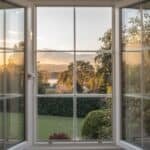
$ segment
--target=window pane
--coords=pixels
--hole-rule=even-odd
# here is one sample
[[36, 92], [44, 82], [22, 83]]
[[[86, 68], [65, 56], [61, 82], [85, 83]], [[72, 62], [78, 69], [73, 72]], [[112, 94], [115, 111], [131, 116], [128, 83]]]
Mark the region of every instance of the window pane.
[[134, 93], [138, 94], [142, 91], [140, 89], [141, 85], [140, 87], [140, 82], [141, 76], [140, 78], [141, 73], [140, 68], [141, 70], [141, 53], [139, 52], [124, 52], [123, 55], [123, 59], [122, 66], [123, 64], [122, 77], [122, 83], [123, 93], [136, 94]]
[[72, 131], [73, 123], [73, 102], [72, 98], [68, 98], [62, 97], [64, 98], [38, 98], [38, 120], [37, 124], [38, 126], [37, 130], [38, 136], [38, 140], [43, 141], [47, 141], [50, 137], [50, 140], [67, 140], [72, 139], [72, 135], [73, 129]]
[[150, 73], [150, 51], [145, 51], [144, 54], [144, 71], [143, 69], [144, 77], [144, 91], [146, 95], [150, 95], [150, 75], [149, 77]]
[[24, 56], [23, 52], [16, 52], [12, 53], [6, 53], [6, 73], [7, 83], [6, 88], [7, 86], [7, 91], [5, 92], [10, 93], [24, 93]]
[[112, 124], [111, 111], [112, 103], [111, 99], [103, 98], [90, 98], [87, 97], [83, 98], [78, 98], [77, 101], [77, 108], [78, 126], [78, 133], [79, 139], [96, 140], [98, 140], [99, 139], [103, 141], [107, 140], [111, 141], [112, 135]]
[[97, 50], [101, 48], [102, 47], [101, 43], [100, 38], [104, 36], [104, 33], [111, 29], [112, 21], [112, 9], [107, 7], [100, 8], [96, 7], [79, 7], [77, 8], [76, 9], [76, 49], [79, 50]]
[[24, 9], [22, 8], [18, 8], [14, 9], [7, 9], [6, 12], [6, 47], [8, 48], [12, 48], [20, 50], [24, 49]]
[[2, 96], [0, 96], [0, 149], [3, 149], [4, 139], [4, 133], [3, 135], [4, 131], [3, 133], [4, 129], [4, 125], [3, 122], [4, 124], [4, 119], [3, 114], [4, 116], [3, 110], [4, 112], [3, 107], [3, 103]]
[[[0, 48], [2, 48], [4, 47], [4, 11], [2, 10], [0, 10]], [[0, 49], [0, 50], [1, 50], [2, 49]]]
[[37, 10], [37, 49], [40, 50], [73, 50], [73, 36], [74, 38], [73, 30], [74, 32], [73, 25], [73, 8], [71, 7], [38, 7]]
[[47, 94], [64, 93], [72, 93], [72, 85], [73, 67], [73, 53], [67, 52], [40, 52], [38, 53], [37, 54], [37, 58], [38, 76], [38, 93], [41, 94]]
[[4, 53], [0, 53], [0, 95], [2, 95], [4, 91]]
[[24, 140], [25, 138], [24, 130], [25, 128], [25, 120], [24, 115], [25, 111], [24, 98], [14, 98], [12, 99], [8, 99], [7, 102], [7, 136], [8, 140], [7, 145], [9, 147], [12, 145], [16, 144]]
[[143, 8], [143, 45], [144, 49], [150, 49], [150, 2], [146, 2], [148, 3], [144, 3], [143, 6], [144, 10]]
[[144, 108], [143, 106], [144, 110], [144, 140], [143, 138], [144, 144], [144, 150], [149, 150], [150, 148], [150, 139], [149, 141], [150, 137], [150, 96], [149, 99], [145, 99], [143, 105], [144, 103]]
[[111, 53], [92, 53], [78, 52], [77, 55], [77, 89], [78, 93], [112, 93], [112, 75], [111, 77], [112, 71], [112, 62]]
[[134, 144], [140, 146], [141, 146], [141, 119], [142, 121], [141, 114], [141, 99], [136, 98], [124, 97], [123, 96], [122, 109], [122, 135], [123, 140], [124, 140], [132, 144]]
[[122, 11], [122, 49], [125, 50], [141, 50], [142, 47], [141, 42], [141, 18], [140, 9], [136, 8], [124, 8]]

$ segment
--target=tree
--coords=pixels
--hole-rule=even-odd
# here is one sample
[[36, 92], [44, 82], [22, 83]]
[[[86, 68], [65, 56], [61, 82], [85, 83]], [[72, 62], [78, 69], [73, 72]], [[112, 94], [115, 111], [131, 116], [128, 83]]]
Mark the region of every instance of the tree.
[[67, 70], [64, 71], [59, 73], [58, 79], [56, 87], [57, 87], [57, 91], [61, 90], [59, 91], [61, 92], [65, 92], [63, 93], [67, 92], [66, 93], [73, 90], [73, 86], [72, 88], [73, 82], [73, 63], [71, 63], [70, 65], [69, 63]]
[[[92, 91], [94, 84], [93, 86], [93, 81], [95, 77], [95, 73], [94, 68], [90, 63], [90, 62], [81, 61], [77, 61], [77, 91], [79, 92], [83, 92], [83, 87], [85, 86], [90, 90], [88, 91]], [[61, 72], [58, 79], [57, 86], [58, 88], [61, 85], [63, 85], [63, 87], [67, 87], [67, 92], [69, 88], [71, 90], [72, 90], [72, 86], [73, 82], [72, 83], [73, 75], [73, 63], [71, 63], [68, 67], [68, 69], [63, 72]]]
[[[148, 96], [146, 97], [148, 97], [150, 89], [150, 80], [149, 76], [150, 72], [150, 53], [149, 49], [150, 45], [150, 15], [149, 10], [144, 10], [143, 8], [143, 19], [140, 18], [142, 17], [137, 17], [137, 16], [130, 18], [128, 22], [130, 26], [127, 29], [126, 24], [123, 28], [123, 49], [125, 46], [129, 49], [134, 48], [142, 48], [142, 50], [138, 52], [142, 59], [143, 56], [143, 59], [144, 63], [139, 62], [138, 65], [133, 65], [123, 62], [124, 69], [123, 76], [127, 71], [129, 72], [124, 78], [125, 82], [126, 81], [130, 80], [129, 88], [125, 89], [126, 94], [128, 92], [134, 93], [133, 92], [141, 93], [140, 75], [139, 71], [142, 67], [143, 77], [145, 77], [141, 80], [143, 80], [144, 93], [141, 94], [144, 94]], [[128, 138], [135, 138], [139, 136], [137, 131], [139, 131], [141, 122], [141, 118], [140, 117], [142, 112], [144, 116], [143, 118], [145, 118], [142, 120], [144, 124], [144, 132], [145, 136], [149, 136], [150, 134], [150, 124], [149, 126], [150, 118], [150, 104], [147, 100], [143, 99], [143, 109], [141, 113], [140, 106], [141, 108], [141, 100], [139, 99], [135, 101], [133, 98], [130, 98], [130, 103], [127, 103], [125, 99], [124, 102], [124, 106], [123, 110], [125, 110], [124, 114], [123, 115], [125, 119], [123, 125], [125, 125], [126, 124], [126, 128], [128, 132], [123, 133], [123, 135], [128, 136], [133, 136]], [[149, 51], [143, 51], [143, 49], [147, 49]], [[122, 85], [126, 84], [128, 86], [127, 82]], [[126, 122], [128, 119], [128, 123], [127, 125]], [[129, 133], [131, 132], [129, 131], [134, 132], [135, 133]]]
[[101, 85], [99, 85], [99, 89], [101, 93], [111, 93], [112, 91], [112, 90], [108, 88], [112, 86], [112, 59], [111, 55], [113, 55], [108, 51], [112, 49], [112, 31], [110, 28], [109, 30], [105, 32], [103, 37], [99, 39], [101, 41], [102, 45], [100, 49], [97, 53], [97, 56], [95, 58], [95, 62], [97, 67], [96, 78], [98, 79], [102, 79]]

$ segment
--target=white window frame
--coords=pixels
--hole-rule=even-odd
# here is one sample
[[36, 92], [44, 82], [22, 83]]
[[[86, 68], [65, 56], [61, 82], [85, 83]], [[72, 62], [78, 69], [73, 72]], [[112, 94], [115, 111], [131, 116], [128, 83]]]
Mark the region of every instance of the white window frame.
[[[33, 32], [33, 45], [34, 47], [33, 49], [34, 57], [33, 57], [36, 61], [37, 46], [36, 48], [37, 44], [36, 38], [37, 34], [36, 32], [37, 32], [36, 20], [37, 16], [36, 12], [36, 8], [39, 7], [45, 6], [50, 7], [56, 6], [61, 7], [61, 6], [64, 7], [65, 2], [63, 5], [57, 2], [54, 5], [54, 1], [51, 2], [51, 4], [50, 1], [46, 3], [34, 4], [32, 10], [33, 8], [34, 16], [33, 14], [34, 19]], [[43, 98], [43, 95], [37, 94], [37, 80], [38, 79], [34, 78], [34, 104], [33, 108], [34, 112], [34, 118], [33, 116], [34, 123], [33, 140], [34, 138], [33, 143], [36, 144], [45, 144], [48, 142], [37, 142], [37, 119], [36, 121], [37, 115], [37, 96], [41, 97], [42, 96]], [[93, 1], [94, 2], [93, 4], [89, 3], [86, 2], [82, 3], [79, 2], [75, 4], [75, 7], [94, 7], [112, 7], [112, 18], [113, 16], [113, 5], [108, 4], [102, 5], [101, 2], [97, 2]], [[112, 93], [113, 94], [87, 94], [87, 97], [94, 97], [96, 98], [101, 97], [105, 97], [103, 96], [110, 98], [111, 96], [113, 100], [114, 94], [114, 89]], [[53, 94], [51, 95], [45, 95], [44, 97], [62, 97], [73, 97], [74, 100], [74, 94], [61, 94], [55, 95], [57, 94]], [[35, 73], [37, 78], [36, 62], [34, 60], [34, 75]], [[114, 61], [113, 48], [110, 53], [112, 54], [112, 64], [114, 64], [113, 61]], [[86, 94], [78, 94], [77, 97], [86, 97]], [[112, 133], [113, 141], [111, 142], [115, 143], [114, 138], [115, 140], [114, 134], [114, 130]], [[115, 129], [114, 124], [114, 120], [112, 123], [112, 128]], [[112, 69], [113, 75], [114, 73], [114, 66]], [[113, 115], [112, 119], [112, 121], [114, 117], [114, 113], [112, 110]], [[69, 7], [74, 7], [74, 4], [68, 6], [71, 6]], [[113, 18], [112, 21], [112, 28], [114, 28], [113, 25]], [[112, 74], [112, 78], [113, 80], [113, 76]], [[114, 31], [115, 30], [111, 31], [114, 32]], [[115, 34], [113, 33], [112, 33], [113, 35]], [[114, 43], [114, 41], [111, 42]], [[69, 5], [65, 5], [66, 6], [67, 6]], [[113, 105], [112, 108], [113, 110]], [[114, 45], [113, 43], [112, 45]]]
[[[27, 126], [26, 131], [27, 139], [26, 148], [28, 145], [32, 146], [37, 145], [36, 138], [36, 127], [35, 129], [36, 121], [36, 114], [37, 108], [35, 95], [36, 91], [35, 80], [35, 72], [36, 64], [34, 60], [35, 60], [36, 50], [36, 23], [35, 25], [36, 19], [36, 6], [49, 5], [64, 6], [68, 5], [70, 6], [74, 5], [78, 6], [90, 6], [94, 5], [99, 6], [111, 6], [113, 7], [113, 11], [112, 15], [113, 19], [112, 24], [113, 34], [112, 32], [113, 40], [113, 50], [117, 50], [113, 52], [113, 90], [114, 88], [113, 95], [113, 138], [114, 144], [118, 145], [126, 149], [133, 150], [142, 150], [137, 147], [136, 147], [131, 144], [121, 140], [120, 134], [121, 134], [120, 126], [121, 126], [120, 122], [121, 118], [120, 111], [120, 99], [121, 101], [120, 90], [120, 48], [119, 44], [120, 38], [119, 24], [120, 24], [119, 8], [128, 4], [139, 2], [139, 0], [123, 0], [123, 2], [120, 1], [116, 2], [116, 6], [112, 1], [113, 0], [98, 1], [94, 0], [90, 1], [91, 0], [83, 1], [76, 1], [60, 0], [57, 1], [53, 0], [43, 0], [35, 2], [32, 0], [25, 5], [28, 5], [27, 16], [27, 38], [28, 42], [27, 47], [27, 55], [26, 53], [27, 61], [27, 73], [26, 86], [27, 84], [26, 91], [26, 104], [27, 102], [26, 111], [26, 122]], [[20, 0], [8, 0], [11, 1], [16, 2], [20, 2]], [[13, 150], [16, 150], [15, 146]], [[23, 147], [21, 144], [19, 145]]]

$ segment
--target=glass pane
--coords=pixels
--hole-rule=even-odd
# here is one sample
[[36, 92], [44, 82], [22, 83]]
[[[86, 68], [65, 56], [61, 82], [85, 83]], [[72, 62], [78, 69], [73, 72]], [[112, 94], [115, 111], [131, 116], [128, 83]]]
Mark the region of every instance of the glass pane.
[[[104, 36], [104, 35], [107, 31], [111, 30], [112, 26], [112, 9], [108, 7], [80, 7], [76, 8], [76, 49], [79, 50], [86, 50], [84, 51], [91, 50], [98, 50], [102, 48], [102, 44], [100, 38]], [[109, 43], [111, 43], [111, 39], [110, 37], [107, 39]], [[110, 47], [107, 49], [111, 49], [111, 45]]]
[[8, 48], [12, 48], [16, 50], [23, 50], [24, 48], [24, 9], [22, 8], [17, 8], [15, 9], [7, 9], [6, 12], [6, 47]]
[[87, 97], [83, 98], [78, 98], [77, 101], [77, 108], [78, 126], [78, 133], [79, 139], [94, 140], [98, 140], [107, 141], [105, 140], [111, 141], [112, 135], [112, 123], [111, 112], [112, 100], [107, 98], [92, 98]]
[[[2, 48], [4, 47], [4, 11], [2, 10], [0, 10], [0, 48]], [[1, 50], [2, 49], [0, 49], [0, 50]]]
[[123, 97], [122, 106], [122, 135], [123, 140], [124, 140], [132, 144], [136, 145], [141, 146], [141, 124], [142, 120], [141, 115], [141, 99], [135, 98], [131, 97], [133, 98], [127, 97]]
[[141, 50], [142, 47], [141, 42], [141, 18], [140, 9], [136, 8], [126, 8], [122, 9], [122, 49], [125, 50]]
[[73, 67], [73, 53], [67, 52], [40, 52], [38, 53], [37, 54], [37, 59], [38, 77], [38, 93], [41, 94], [47, 94], [64, 93], [72, 93], [72, 85]]
[[25, 111], [24, 98], [12, 98], [7, 100], [7, 139], [8, 137], [7, 146], [10, 147], [12, 145], [16, 144], [24, 140], [25, 138], [24, 130], [25, 128], [25, 119], [24, 115]]
[[73, 21], [73, 8], [71, 7], [38, 7], [37, 10], [37, 49], [40, 50], [73, 50], [73, 36], [74, 38], [73, 30], [74, 32], [73, 26], [74, 28]]
[[3, 107], [3, 100], [1, 95], [0, 97], [0, 150], [3, 150], [4, 138], [4, 131], [3, 133], [4, 129], [4, 123], [3, 125], [4, 121], [3, 113], [4, 115], [3, 110], [4, 112]]
[[52, 140], [67, 140], [72, 139], [73, 125], [73, 102], [72, 98], [68, 98], [62, 97], [64, 98], [38, 98], [38, 117], [37, 124], [38, 126], [37, 130], [38, 140], [43, 141], [47, 141], [49, 138], [50, 142]]
[[149, 150], [150, 148], [150, 97], [146, 99], [145, 98], [143, 105], [144, 103], [144, 108], [143, 106], [144, 110], [144, 138], [143, 140], [144, 144], [143, 142], [144, 146], [144, 150]]
[[150, 95], [150, 50], [145, 52], [144, 53], [144, 69], [143, 74], [144, 72], [144, 91], [146, 95]]
[[133, 94], [137, 93], [135, 94], [140, 94], [141, 90], [140, 79], [141, 79], [140, 74], [141, 76], [141, 70], [140, 72], [141, 66], [140, 67], [141, 63], [141, 52], [124, 52], [122, 58], [123, 56], [123, 60], [122, 65], [123, 65], [122, 76], [122, 84], [123, 92], [126, 93]]
[[150, 47], [150, 2], [146, 2], [148, 3], [145, 3], [141, 6], [143, 6], [143, 45], [144, 49], [148, 49], [149, 51]]
[[112, 71], [112, 60], [111, 53], [99, 53], [101, 52], [94, 53], [82, 52], [78, 52], [77, 55], [77, 89], [78, 93], [112, 93], [112, 75], [111, 77]]
[[0, 53], [0, 95], [2, 95], [4, 91], [4, 53]]
[[23, 93], [24, 91], [24, 53], [22, 52], [15, 52], [13, 53], [6, 53], [6, 73], [7, 83], [6, 88], [7, 86], [7, 91], [5, 92], [14, 94], [19, 93]]

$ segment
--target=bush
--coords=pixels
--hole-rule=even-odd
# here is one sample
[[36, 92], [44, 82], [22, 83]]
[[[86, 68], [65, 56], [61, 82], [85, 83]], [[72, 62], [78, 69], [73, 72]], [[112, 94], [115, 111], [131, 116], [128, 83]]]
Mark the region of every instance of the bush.
[[[72, 117], [73, 115], [73, 100], [70, 98], [39, 98], [38, 101], [38, 114], [41, 115], [50, 115], [55, 116]], [[112, 100], [110, 98], [110, 100], [103, 98], [100, 102], [99, 98], [80, 98], [78, 99], [77, 108], [78, 108], [77, 115], [80, 119], [81, 118], [85, 117], [87, 113], [93, 110], [96, 110], [100, 108], [100, 109], [104, 109], [109, 107], [111, 107], [106, 105], [108, 105], [107, 102]], [[85, 102], [86, 100], [86, 104]]]
[[83, 122], [82, 129], [81, 133], [83, 138], [88, 139], [107, 139], [111, 138], [112, 134], [111, 123], [111, 113], [110, 109], [104, 109], [102, 110], [97, 110], [89, 112], [84, 121]]
[[148, 135], [150, 135], [150, 102], [149, 101], [145, 101], [144, 112], [144, 123], [145, 133]]
[[49, 136], [49, 140], [55, 140], [57, 139], [62, 140], [66, 140], [64, 139], [69, 140], [70, 138], [67, 134], [63, 133], [53, 133], [53, 134]]

